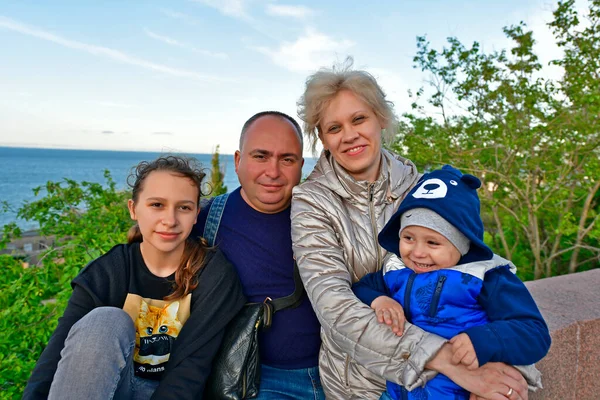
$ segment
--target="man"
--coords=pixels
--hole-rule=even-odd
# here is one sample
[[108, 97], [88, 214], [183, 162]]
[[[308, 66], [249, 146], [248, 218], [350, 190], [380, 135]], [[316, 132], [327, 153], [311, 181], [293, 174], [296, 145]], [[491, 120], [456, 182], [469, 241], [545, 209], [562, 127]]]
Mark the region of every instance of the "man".
[[[268, 111], [253, 115], [243, 126], [240, 138], [239, 149], [235, 154], [235, 167], [241, 186], [229, 195], [216, 237], [215, 243], [235, 266], [241, 279], [244, 292], [249, 302], [262, 302], [268, 297], [275, 299], [289, 295], [294, 291], [293, 268], [294, 263], [291, 239], [290, 206], [293, 187], [300, 182], [303, 163], [302, 152], [303, 144], [301, 128], [293, 118], [280, 112]], [[320, 326], [308, 299], [305, 295], [298, 308], [280, 310], [274, 315], [271, 328], [261, 333], [259, 338], [260, 356], [262, 365], [260, 388], [258, 399], [324, 399], [318, 372], [318, 357], [320, 345]], [[209, 207], [204, 205], [192, 234], [202, 236]]]

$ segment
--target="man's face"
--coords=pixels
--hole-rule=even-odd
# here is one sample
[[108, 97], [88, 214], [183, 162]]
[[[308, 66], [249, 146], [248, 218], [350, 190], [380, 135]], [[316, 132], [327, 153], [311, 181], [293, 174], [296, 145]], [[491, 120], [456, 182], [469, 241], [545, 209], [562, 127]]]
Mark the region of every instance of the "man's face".
[[260, 212], [272, 214], [282, 211], [288, 207], [291, 201], [292, 190], [301, 180], [301, 171], [304, 161], [302, 157], [302, 149], [292, 124], [283, 118], [276, 116], [267, 115], [253, 122], [246, 132], [241, 149], [235, 152], [235, 168], [242, 188], [241, 195], [250, 206]]

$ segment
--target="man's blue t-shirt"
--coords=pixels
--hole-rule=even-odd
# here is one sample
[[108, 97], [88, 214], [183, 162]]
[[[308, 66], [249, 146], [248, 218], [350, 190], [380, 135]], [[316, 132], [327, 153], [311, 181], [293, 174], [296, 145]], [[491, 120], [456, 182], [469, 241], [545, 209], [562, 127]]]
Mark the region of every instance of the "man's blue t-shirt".
[[[294, 264], [291, 237], [290, 208], [275, 214], [264, 214], [249, 206], [242, 197], [240, 187], [229, 195], [216, 237], [215, 244], [235, 266], [241, 279], [244, 292], [249, 302], [262, 302], [267, 297], [274, 299], [289, 295], [294, 292], [293, 268]], [[320, 325], [306, 295], [298, 308], [281, 310], [275, 314], [271, 328], [261, 333], [259, 339], [261, 362], [272, 367], [287, 369], [307, 368], [317, 366], [320, 346]], [[205, 206], [201, 211], [197, 222], [192, 231], [193, 236], [202, 236], [209, 208]]]

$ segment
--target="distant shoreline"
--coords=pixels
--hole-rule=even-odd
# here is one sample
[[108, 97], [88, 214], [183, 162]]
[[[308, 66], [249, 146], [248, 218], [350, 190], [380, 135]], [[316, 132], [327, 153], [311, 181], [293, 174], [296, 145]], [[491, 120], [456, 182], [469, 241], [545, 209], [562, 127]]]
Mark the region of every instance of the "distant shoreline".
[[[7, 202], [11, 208], [4, 213], [0, 213], [0, 226], [14, 222], [23, 230], [37, 229], [39, 226], [36, 221], [27, 221], [17, 218], [17, 211], [26, 201], [35, 201], [46, 194], [43, 188], [37, 196], [32, 190], [37, 187], [44, 188], [47, 182], [63, 182], [65, 178], [78, 182], [82, 181], [106, 184], [104, 171], [108, 170], [118, 190], [124, 188], [132, 168], [141, 161], [157, 158], [161, 153], [138, 151], [91, 150], [35, 147], [0, 147], [0, 200]], [[235, 170], [235, 157], [228, 154], [220, 154], [220, 162], [224, 175], [224, 183], [230, 192], [234, 190], [240, 185]], [[197, 159], [205, 173], [210, 176], [211, 164], [213, 154], [203, 153], [181, 153]], [[301, 176], [308, 177], [316, 164], [316, 159], [306, 157]]]
[[[40, 234], [40, 230], [39, 228], [37, 229], [31, 229], [23, 230], [21, 233], [21, 238], [30, 237], [43, 236], [41, 235]], [[0, 233], [0, 238], [1, 240], [3, 236], [1, 232]]]
[[[172, 149], [168, 151], [164, 150], [142, 149], [143, 150], [135, 149], [117, 149], [103, 148], [101, 149], [95, 148], [63, 147], [56, 146], [49, 147], [20, 144], [0, 143], [0, 148], [23, 149], [55, 150], [71, 150], [92, 151], [129, 152], [141, 153], [178, 154], [214, 154], [214, 151], [205, 153], [201, 152], [196, 152], [192, 153], [185, 151], [179, 151]], [[233, 156], [234, 154], [219, 152], [220, 155]]]

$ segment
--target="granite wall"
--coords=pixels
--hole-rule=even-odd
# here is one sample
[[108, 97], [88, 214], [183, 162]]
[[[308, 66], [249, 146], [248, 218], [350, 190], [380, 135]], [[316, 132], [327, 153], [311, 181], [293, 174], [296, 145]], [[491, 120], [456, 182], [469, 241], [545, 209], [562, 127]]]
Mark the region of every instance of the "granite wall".
[[537, 365], [543, 375], [544, 389], [529, 395], [530, 400], [546, 399], [551, 400], [600, 400], [600, 269], [568, 275], [543, 279], [526, 283], [549, 326], [552, 338], [552, 344], [549, 354]]

